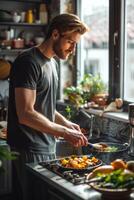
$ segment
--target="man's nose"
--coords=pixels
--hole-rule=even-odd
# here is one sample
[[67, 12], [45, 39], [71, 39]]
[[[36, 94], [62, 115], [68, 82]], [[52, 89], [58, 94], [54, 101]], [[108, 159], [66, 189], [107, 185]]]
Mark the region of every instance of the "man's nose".
[[72, 44], [71, 47], [72, 54], [75, 54], [76, 46], [76, 44]]

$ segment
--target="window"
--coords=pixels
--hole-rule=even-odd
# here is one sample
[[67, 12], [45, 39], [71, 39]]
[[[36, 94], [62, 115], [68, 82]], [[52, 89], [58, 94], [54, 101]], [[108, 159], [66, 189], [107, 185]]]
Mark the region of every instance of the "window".
[[125, 22], [125, 31], [126, 35], [125, 39], [125, 57], [124, 74], [124, 100], [131, 102], [133, 102], [134, 100], [134, 1], [132, 0], [126, 0], [126, 6], [125, 4], [126, 11]]
[[109, 37], [109, 1], [107, 0], [82, 0], [80, 1], [81, 5], [79, 9], [80, 9], [81, 19], [89, 26], [90, 30], [89, 32], [84, 35], [81, 41], [81, 45], [79, 46], [78, 47], [78, 51], [81, 56], [81, 60], [78, 61], [79, 64], [78, 69], [80, 73], [79, 75], [79, 79], [83, 78], [84, 73], [90, 73], [94, 75], [98, 74], [99, 73], [106, 85], [108, 85], [109, 69], [109, 53], [108, 49]]

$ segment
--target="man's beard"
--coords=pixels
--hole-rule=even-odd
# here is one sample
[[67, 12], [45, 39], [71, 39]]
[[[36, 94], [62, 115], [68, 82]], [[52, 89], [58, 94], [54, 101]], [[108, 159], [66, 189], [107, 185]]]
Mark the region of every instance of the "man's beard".
[[68, 57], [71, 53], [72, 52], [68, 50], [64, 50], [64, 52], [61, 48], [60, 43], [60, 39], [56, 41], [55, 42], [53, 45], [53, 50], [58, 58], [63, 59], [67, 59]]

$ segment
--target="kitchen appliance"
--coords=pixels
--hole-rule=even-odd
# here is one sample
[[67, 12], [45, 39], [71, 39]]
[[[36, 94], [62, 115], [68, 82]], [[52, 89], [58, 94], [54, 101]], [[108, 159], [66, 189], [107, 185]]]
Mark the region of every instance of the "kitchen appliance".
[[[61, 159], [62, 158], [48, 161], [40, 162], [39, 164], [45, 168], [46, 168], [51, 171], [55, 173], [61, 177], [67, 180], [68, 181], [69, 181], [75, 185], [84, 184], [89, 182], [89, 180], [87, 180], [87, 176], [89, 172], [91, 172], [94, 168], [99, 166], [102, 165], [102, 161], [100, 159], [97, 165], [95, 166], [83, 169], [76, 169], [61, 167], [61, 165], [59, 165], [59, 163]], [[92, 155], [87, 155], [90, 156], [92, 157]]]
[[129, 103], [128, 109], [129, 113], [129, 117], [130, 129], [130, 139], [129, 143], [130, 145], [129, 150], [129, 154], [132, 156], [134, 156], [134, 103], [130, 104]]

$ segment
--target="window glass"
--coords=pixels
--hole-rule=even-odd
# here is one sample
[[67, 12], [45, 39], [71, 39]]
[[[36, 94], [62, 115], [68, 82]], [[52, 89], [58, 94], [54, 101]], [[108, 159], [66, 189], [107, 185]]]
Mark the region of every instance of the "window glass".
[[85, 73], [90, 73], [94, 75], [95, 75], [99, 73], [106, 85], [108, 85], [109, 61], [108, 43], [109, 41], [109, 1], [107, 0], [82, 0], [81, 3], [81, 17], [84, 22], [89, 25], [90, 31], [84, 35], [82, 40], [81, 45], [78, 50], [81, 51], [81, 59], [79, 63], [82, 63], [79, 65], [81, 65], [79, 69], [81, 73], [81, 79]]
[[125, 57], [124, 77], [124, 100], [132, 102], [134, 101], [134, 1], [132, 0], [126, 0], [126, 28], [125, 26], [126, 34], [126, 39]]

